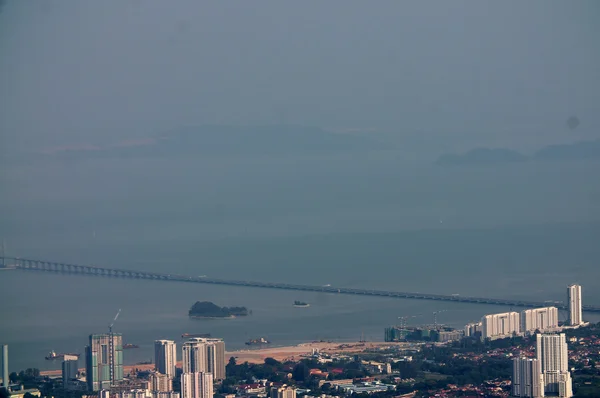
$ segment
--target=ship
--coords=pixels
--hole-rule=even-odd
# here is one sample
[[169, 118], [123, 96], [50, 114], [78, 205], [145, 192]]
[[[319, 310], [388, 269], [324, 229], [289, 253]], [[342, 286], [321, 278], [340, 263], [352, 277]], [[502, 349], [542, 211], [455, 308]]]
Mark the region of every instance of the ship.
[[212, 334], [208, 333], [184, 333], [180, 336], [183, 338], [210, 338]]
[[129, 344], [129, 343], [127, 344], [123, 344], [122, 348], [124, 349], [128, 349], [139, 348], [139, 346], [134, 344]]
[[68, 353], [57, 353], [54, 351], [50, 351], [46, 357], [45, 358], [46, 360], [50, 360], [63, 359], [67, 356], [73, 356], [79, 358], [80, 354]]
[[297, 307], [308, 307], [311, 305], [305, 302], [299, 301], [295, 300], [297, 301], [294, 301], [294, 306]]
[[266, 344], [270, 344], [270, 341], [267, 340], [263, 337], [261, 337], [257, 339], [251, 339], [249, 340], [244, 344], [249, 345], [255, 345]]

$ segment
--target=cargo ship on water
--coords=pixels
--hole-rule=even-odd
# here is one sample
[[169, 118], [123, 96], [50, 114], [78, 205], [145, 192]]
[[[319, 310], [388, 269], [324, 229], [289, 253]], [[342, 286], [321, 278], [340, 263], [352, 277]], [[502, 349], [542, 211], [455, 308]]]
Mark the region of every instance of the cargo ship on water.
[[212, 334], [208, 333], [184, 333], [180, 336], [183, 338], [210, 338]]
[[45, 358], [46, 360], [50, 360], [65, 359], [65, 357], [74, 357], [79, 358], [80, 354], [70, 353], [57, 353], [54, 351], [50, 351], [48, 355]]
[[129, 343], [127, 344], [123, 344], [122, 348], [125, 349], [130, 349], [139, 348], [139, 345], [133, 344], [129, 344]]
[[255, 345], [270, 344], [270, 341], [267, 340], [263, 337], [261, 337], [257, 339], [251, 339], [244, 344], [248, 345]]

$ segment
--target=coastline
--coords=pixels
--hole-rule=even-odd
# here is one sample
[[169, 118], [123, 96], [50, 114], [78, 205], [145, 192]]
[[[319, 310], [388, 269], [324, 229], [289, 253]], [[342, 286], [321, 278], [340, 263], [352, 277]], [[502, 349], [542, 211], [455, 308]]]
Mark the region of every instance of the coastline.
[[[363, 352], [370, 349], [380, 349], [385, 347], [405, 346], [410, 343], [394, 342], [308, 342], [290, 346], [274, 347], [229, 351], [225, 352], [226, 362], [230, 357], [234, 357], [238, 363], [262, 364], [265, 359], [270, 357], [282, 362], [289, 361], [296, 361], [312, 354], [314, 349], [332, 354], [349, 353], [356, 353]], [[138, 371], [150, 370], [154, 369], [154, 364], [127, 365], [123, 366], [125, 375]], [[40, 371], [41, 376], [57, 377], [61, 377], [61, 370], [53, 370], [49, 371]], [[178, 361], [176, 366], [181, 367], [182, 363]], [[79, 371], [86, 371], [83, 368]]]

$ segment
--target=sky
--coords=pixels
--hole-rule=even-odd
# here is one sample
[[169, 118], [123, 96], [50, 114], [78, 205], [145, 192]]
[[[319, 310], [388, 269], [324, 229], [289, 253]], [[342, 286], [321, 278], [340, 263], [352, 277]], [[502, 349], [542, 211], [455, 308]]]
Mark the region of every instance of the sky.
[[[435, 140], [443, 137], [470, 142], [504, 146], [537, 145], [598, 137], [600, 108], [600, 49], [596, 44], [600, 33], [600, 4], [596, 1], [514, 1], [492, 2], [468, 1], [439, 2], [427, 1], [300, 1], [204, 2], [181, 0], [176, 2], [129, 0], [84, 1], [78, 0], [7, 1], [0, 14], [0, 144], [6, 149], [30, 150], [63, 145], [85, 145], [145, 138], [182, 125], [222, 124], [233, 125], [291, 124], [317, 126], [335, 131], [383, 132], [399, 139], [417, 134]], [[575, 134], [564, 127], [566, 120], [574, 114], [582, 121]]]

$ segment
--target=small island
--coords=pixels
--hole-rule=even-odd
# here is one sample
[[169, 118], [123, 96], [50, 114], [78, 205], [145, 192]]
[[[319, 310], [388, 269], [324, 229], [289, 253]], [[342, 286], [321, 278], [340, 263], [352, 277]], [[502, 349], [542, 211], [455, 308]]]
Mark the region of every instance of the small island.
[[245, 307], [220, 307], [211, 302], [202, 302], [198, 301], [193, 305], [189, 311], [189, 316], [193, 318], [234, 318], [238, 316], [246, 316], [249, 314], [249, 310]]
[[294, 306], [297, 307], [308, 307], [311, 305], [305, 302], [299, 301], [295, 300], [297, 301], [294, 301]]

